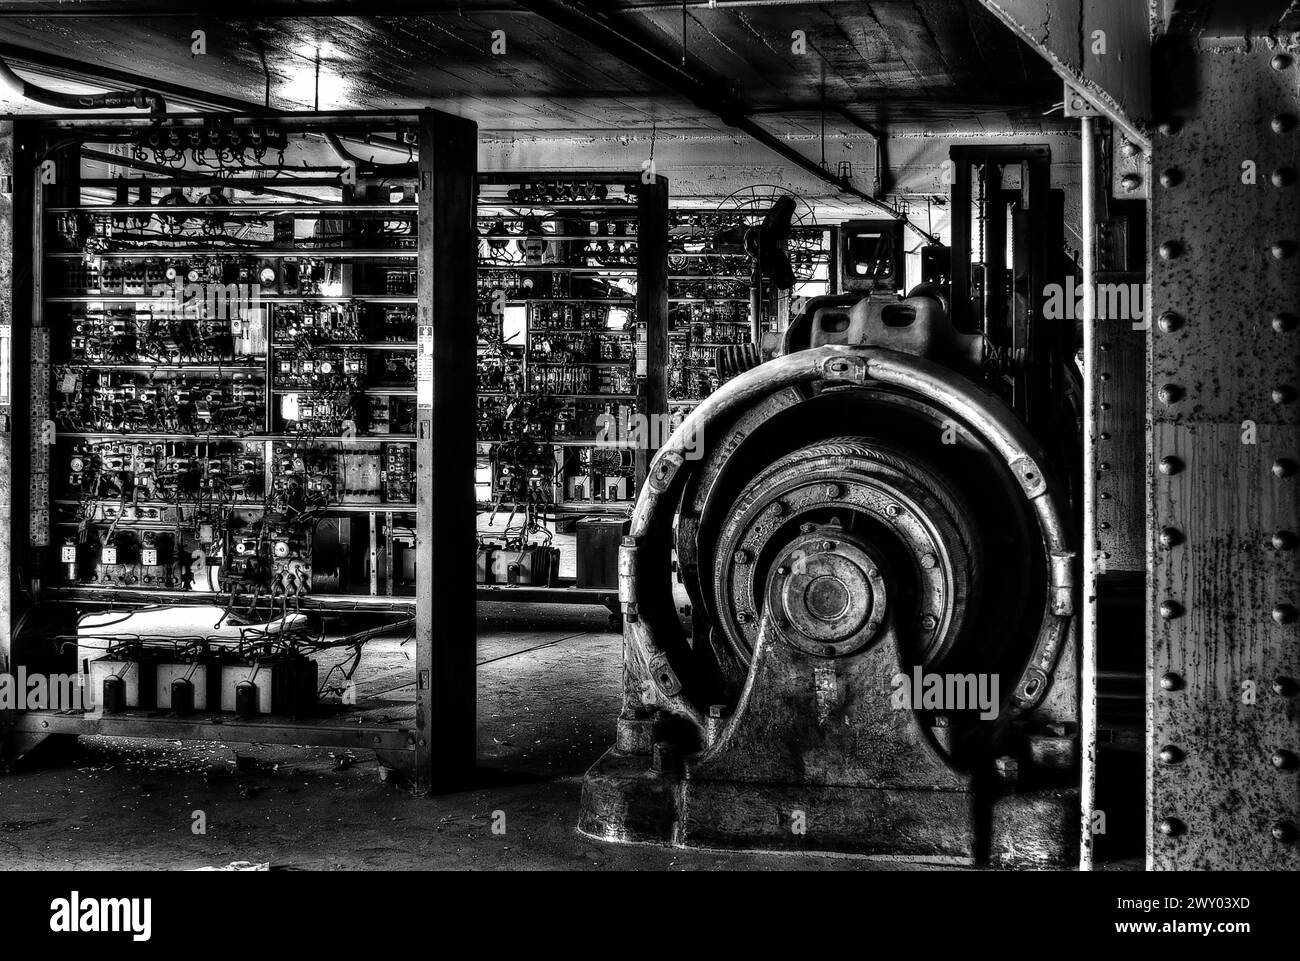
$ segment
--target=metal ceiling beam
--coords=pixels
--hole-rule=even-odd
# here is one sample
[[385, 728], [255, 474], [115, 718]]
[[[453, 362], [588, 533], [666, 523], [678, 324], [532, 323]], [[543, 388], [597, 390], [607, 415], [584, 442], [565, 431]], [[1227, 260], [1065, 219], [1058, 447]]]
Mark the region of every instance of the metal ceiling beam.
[[807, 172], [842, 192], [862, 200], [892, 218], [902, 220], [933, 243], [934, 237], [867, 193], [856, 188], [762, 127], [754, 118], [751, 111], [732, 95], [720, 92], [718, 81], [706, 81], [689, 72], [667, 55], [627, 35], [601, 14], [574, 0], [520, 0], [521, 4], [555, 25], [609, 53], [655, 82], [667, 87]]

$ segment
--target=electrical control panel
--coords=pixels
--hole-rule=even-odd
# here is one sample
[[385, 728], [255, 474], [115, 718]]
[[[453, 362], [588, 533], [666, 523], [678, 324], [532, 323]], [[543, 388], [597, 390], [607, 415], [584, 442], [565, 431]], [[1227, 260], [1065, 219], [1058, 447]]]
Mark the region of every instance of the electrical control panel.
[[[281, 158], [298, 147], [272, 128], [211, 128], [140, 132], [133, 143], [87, 141], [63, 148], [61, 181], [44, 190], [41, 320], [50, 347], [33, 384], [34, 475], [34, 514], [49, 520], [42, 551], [45, 584], [121, 596], [209, 593], [231, 606], [269, 604], [271, 609], [334, 597], [393, 597], [413, 594], [416, 384], [416, 202], [414, 173], [359, 185], [340, 178], [306, 191]], [[128, 164], [107, 163], [112, 154], [132, 158]]]

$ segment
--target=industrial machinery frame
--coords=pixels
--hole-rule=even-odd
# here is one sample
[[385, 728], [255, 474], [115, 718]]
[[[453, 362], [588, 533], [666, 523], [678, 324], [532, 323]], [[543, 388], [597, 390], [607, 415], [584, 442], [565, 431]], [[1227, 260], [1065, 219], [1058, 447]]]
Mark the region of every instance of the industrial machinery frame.
[[[477, 137], [475, 124], [437, 111], [410, 113], [319, 113], [293, 116], [175, 115], [160, 118], [71, 116], [0, 123], [0, 472], [0, 515], [9, 549], [0, 553], [0, 671], [41, 670], [49, 662], [16, 641], [11, 628], [21, 607], [139, 609], [147, 604], [211, 604], [215, 594], [180, 589], [181, 585], [127, 586], [119, 580], [86, 586], [52, 586], [41, 577], [49, 567], [50, 463], [49, 350], [51, 332], [46, 314], [46, 206], [78, 174], [58, 168], [60, 148], [99, 137], [188, 141], [195, 134], [247, 144], [251, 138], [298, 133], [331, 141], [345, 162], [343, 175], [298, 182], [338, 187], [358, 198], [373, 170], [339, 149], [337, 135], [363, 137], [375, 129], [401, 128], [409, 133], [399, 146], [420, 158], [401, 166], [415, 193], [406, 207], [416, 227], [410, 302], [416, 307], [411, 342], [390, 349], [414, 349], [413, 389], [385, 388], [389, 395], [413, 398], [410, 436], [362, 435], [366, 447], [413, 447], [411, 502], [384, 504], [382, 494], [351, 510], [370, 515], [369, 592], [322, 594], [278, 581], [287, 619], [290, 595], [296, 609], [325, 612], [407, 611], [415, 616], [414, 718], [404, 723], [343, 723], [339, 720], [135, 710], [110, 713], [31, 710], [0, 713], [0, 732], [7, 761], [16, 761], [55, 735], [100, 734], [372, 748], [426, 791], [460, 782], [475, 761], [473, 573], [466, 560], [473, 543], [474, 253], [474, 208]], [[414, 582], [409, 592], [395, 592], [391, 544], [385, 568], [377, 539], [391, 536], [397, 511], [414, 518]], [[267, 358], [266, 429], [274, 428], [271, 329], [263, 332]], [[258, 603], [258, 593], [236, 581], [229, 604]], [[294, 210], [269, 188], [267, 210]], [[395, 210], [361, 201], [338, 210]], [[350, 246], [320, 256], [371, 256]], [[202, 428], [192, 426], [180, 439], [202, 438]], [[356, 431], [334, 439], [346, 450]], [[441, 594], [434, 618], [434, 584]], [[238, 440], [262, 441], [252, 431]], [[287, 435], [271, 432], [266, 445]], [[377, 590], [381, 570], [386, 590]]]

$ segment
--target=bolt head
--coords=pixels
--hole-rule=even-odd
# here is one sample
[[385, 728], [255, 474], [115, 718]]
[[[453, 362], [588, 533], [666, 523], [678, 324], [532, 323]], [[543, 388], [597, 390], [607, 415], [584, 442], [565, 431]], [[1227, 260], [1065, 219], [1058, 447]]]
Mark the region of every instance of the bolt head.
[[1283, 625], [1294, 623], [1297, 619], [1297, 612], [1296, 608], [1289, 604], [1283, 603], [1274, 604], [1270, 615], [1276, 624]]
[[1278, 53], [1271, 58], [1270, 63], [1271, 68], [1277, 71], [1282, 71], [1287, 69], [1292, 65], [1292, 60], [1291, 56], [1285, 53]]
[[775, 501], [769, 505], [768, 510], [767, 508], [769, 514], [775, 516], [781, 516], [785, 510], [784, 506], [780, 501]]
[[750, 552], [744, 549], [739, 549], [734, 552], [733, 558], [736, 564], [744, 565], [749, 563], [751, 559]]
[[1135, 173], [1126, 173], [1121, 178], [1121, 186], [1127, 192], [1133, 192], [1139, 189], [1142, 183], [1142, 178]]
[[1274, 549], [1279, 550], [1288, 550], [1292, 549], [1296, 546], [1297, 540], [1296, 535], [1292, 532], [1284, 530], [1279, 530], [1274, 532], [1271, 538], [1271, 544]]
[[789, 568], [785, 566], [779, 566], [775, 572], [780, 576], [787, 576], [789, 573]]
[[1164, 691], [1171, 692], [1181, 690], [1183, 686], [1183, 680], [1180, 674], [1169, 672], [1162, 675], [1160, 681], [1160, 686]]
[[714, 704], [709, 706], [709, 717], [717, 719], [727, 717], [730, 712], [729, 706], [725, 704]]
[[1272, 766], [1280, 770], [1288, 770], [1294, 768], [1297, 764], [1297, 758], [1294, 752], [1283, 749], [1275, 750], [1269, 759]]
[[1293, 696], [1300, 688], [1294, 680], [1288, 677], [1279, 676], [1274, 679], [1271, 686], [1274, 693], [1280, 696]]
[[1271, 394], [1272, 401], [1277, 404], [1281, 404], [1290, 403], [1295, 400], [1296, 394], [1295, 388], [1289, 385], [1280, 385], [1272, 389]]
[[1184, 320], [1181, 315], [1171, 311], [1165, 311], [1160, 316], [1157, 323], [1162, 332], [1169, 333], [1180, 329], [1184, 324]]
[[1278, 458], [1272, 466], [1272, 471], [1275, 476], [1282, 478], [1293, 476], [1297, 470], [1297, 466], [1296, 462], [1287, 458]]
[[891, 504], [887, 506], [886, 511], [887, 515], [891, 517], [898, 517], [902, 512], [901, 508], [895, 504]]
[[1168, 188], [1176, 186], [1182, 182], [1182, 172], [1174, 168], [1167, 168], [1159, 173], [1159, 181], [1162, 186]]
[[800, 532], [805, 534], [813, 532], [815, 529], [815, 525], [811, 523], [804, 523], [800, 525]]
[[738, 611], [736, 617], [738, 622], [744, 624], [750, 623], [752, 619], [752, 615], [746, 611]]
[[1183, 539], [1181, 532], [1174, 528], [1170, 527], [1166, 527], [1161, 530], [1159, 537], [1160, 545], [1166, 548], [1177, 546], [1182, 543]]
[[1278, 333], [1284, 333], [1289, 332], [1295, 329], [1297, 325], [1297, 319], [1295, 315], [1288, 313], [1279, 313], [1274, 315], [1271, 321], [1271, 325], [1274, 331]]
[[1158, 132], [1163, 136], [1173, 136], [1178, 134], [1182, 128], [1183, 124], [1181, 118], [1175, 117], [1169, 117], [1162, 121], [1157, 126]]
[[1183, 253], [1184, 249], [1181, 242], [1174, 240], [1168, 240], [1159, 245], [1158, 252], [1161, 259], [1167, 261], [1171, 261], [1179, 258]]
[[1161, 618], [1165, 620], [1170, 620], [1175, 619], [1183, 614], [1183, 608], [1181, 604], [1174, 600], [1164, 600], [1159, 606], [1159, 613]]
[[829, 499], [836, 499], [840, 497], [841, 491], [839, 485], [834, 483], [829, 483], [824, 486], [823, 491], [825, 497]]
[[1287, 240], [1279, 240], [1270, 245], [1270, 254], [1276, 260], [1283, 260], [1294, 256], [1296, 250], [1296, 246], [1294, 242]]
[[1157, 826], [1158, 831], [1163, 835], [1167, 837], [1175, 837], [1179, 836], [1185, 832], [1186, 828], [1183, 822], [1177, 818], [1170, 817], [1161, 820]]
[[1161, 458], [1158, 467], [1160, 473], [1167, 476], [1177, 475], [1183, 468], [1183, 463], [1179, 458], [1170, 455]]
[[1179, 748], [1173, 745], [1164, 745], [1159, 752], [1159, 757], [1162, 763], [1167, 764], [1175, 764], [1181, 762], [1185, 756], [1184, 752]]
[[1172, 404], [1177, 402], [1183, 398], [1183, 389], [1176, 384], [1164, 384], [1158, 389], [1157, 396], [1161, 403], [1166, 404]]
[[938, 561], [934, 554], [930, 553], [923, 553], [919, 560], [920, 566], [924, 569], [928, 570], [933, 569], [937, 566]]
[[920, 620], [920, 625], [922, 629], [928, 632], [934, 631], [938, 625], [938, 619], [932, 614], [927, 613], [922, 616]]
[[1295, 841], [1298, 835], [1295, 825], [1288, 821], [1280, 820], [1273, 823], [1270, 830], [1274, 839], [1280, 842], [1289, 843]]
[[1279, 167], [1271, 172], [1270, 176], [1270, 180], [1273, 186], [1280, 188], [1289, 186], [1295, 182], [1296, 178], [1296, 171], [1290, 167]]
[[1280, 134], [1288, 132], [1295, 128], [1296, 124], [1296, 116], [1286, 113], [1280, 113], [1273, 116], [1270, 122], [1270, 126], [1274, 133]]

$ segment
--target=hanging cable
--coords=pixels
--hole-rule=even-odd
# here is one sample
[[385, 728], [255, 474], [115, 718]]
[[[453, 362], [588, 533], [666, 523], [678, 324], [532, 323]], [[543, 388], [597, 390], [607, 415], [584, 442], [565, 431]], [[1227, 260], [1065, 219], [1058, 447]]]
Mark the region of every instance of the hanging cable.
[[129, 91], [119, 91], [91, 94], [74, 94], [62, 93], [39, 86], [18, 76], [1, 57], [0, 59], [0, 80], [23, 98], [47, 105], [67, 109], [113, 109], [127, 107], [146, 109], [157, 115], [166, 114], [166, 108], [163, 96], [155, 91], [141, 88]]

